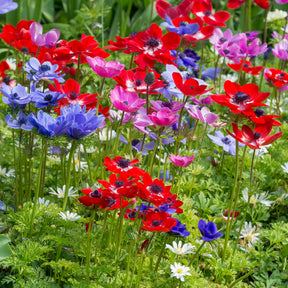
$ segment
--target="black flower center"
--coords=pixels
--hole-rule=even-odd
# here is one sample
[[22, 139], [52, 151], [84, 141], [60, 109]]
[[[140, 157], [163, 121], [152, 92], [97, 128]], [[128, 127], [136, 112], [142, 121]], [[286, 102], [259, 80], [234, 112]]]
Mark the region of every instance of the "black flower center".
[[283, 77], [285, 76], [285, 73], [283, 72], [278, 76]]
[[247, 68], [250, 66], [248, 64], [244, 64], [244, 67]]
[[181, 21], [180, 24], [180, 26], [187, 26], [189, 23], [186, 21]]
[[116, 204], [116, 200], [112, 198], [109, 198], [104, 200], [107, 201], [109, 203], [107, 207], [110, 208], [115, 204]]
[[26, 47], [21, 47], [21, 52], [26, 53], [28, 53], [28, 48]]
[[159, 46], [159, 42], [155, 39], [153, 38], [151, 38], [146, 41], [146, 45], [150, 47], [151, 48], [155, 48]]
[[126, 105], [128, 105], [128, 101], [124, 101], [122, 102]]
[[88, 195], [92, 198], [101, 198], [102, 197], [102, 193], [100, 192], [98, 191], [100, 190], [95, 190]]
[[17, 93], [12, 93], [11, 96], [12, 99], [18, 99], [19, 97]]
[[264, 115], [264, 111], [260, 109], [256, 108], [254, 112], [254, 114], [258, 117], [260, 117]]
[[71, 92], [70, 95], [69, 99], [70, 98], [72, 100], [76, 99], [78, 95], [77, 94], [76, 92]]
[[223, 43], [227, 41], [228, 40], [224, 37], [222, 37], [218, 40]]
[[141, 141], [137, 139], [133, 139], [131, 143], [133, 145], [131, 146], [135, 146]]
[[234, 101], [238, 104], [242, 104], [247, 100], [251, 98], [250, 95], [247, 94], [243, 92], [238, 92], [235, 94]]
[[162, 107], [166, 107], [170, 109], [174, 108], [173, 107], [173, 102], [165, 101], [164, 100], [161, 104]]
[[254, 140], [255, 138], [256, 140], [260, 138], [261, 134], [262, 133], [256, 132], [252, 135], [254, 136]]
[[225, 49], [223, 50], [224, 54], [228, 54], [230, 51], [227, 49]]
[[248, 32], [245, 33], [247, 37], [250, 37], [252, 35]]
[[23, 124], [27, 123], [26, 122], [25, 118], [23, 117], [19, 117], [18, 122], [20, 125]]
[[221, 139], [224, 144], [228, 144], [228, 146], [231, 142], [231, 139], [230, 138], [226, 136], [227, 137], [225, 137]]
[[154, 194], [161, 194], [163, 192], [163, 188], [157, 184], [156, 183], [152, 183], [149, 187], [149, 191]]
[[205, 16], [210, 16], [211, 15], [211, 11], [209, 10], [207, 10], [204, 12]]
[[153, 227], [158, 226], [162, 223], [161, 222], [160, 220], [155, 220], [157, 219], [153, 220], [152, 219], [151, 223]]
[[52, 100], [53, 96], [50, 94], [46, 95], [45, 94], [44, 100], [48, 102]]
[[137, 79], [135, 82], [136, 87], [137, 86], [140, 86], [142, 84], [142, 80], [141, 79]]
[[127, 214], [127, 215], [129, 219], [132, 219], [136, 217], [137, 213], [136, 211], [133, 211]]
[[117, 161], [118, 168], [119, 167], [123, 169], [126, 168], [130, 166], [130, 160], [123, 158], [119, 159]]
[[3, 82], [8, 85], [10, 81], [10, 76], [6, 75], [3, 79]]
[[50, 70], [50, 67], [49, 66], [45, 64], [46, 65], [41, 65], [40, 68], [41, 73], [42, 72], [46, 72]]
[[124, 185], [124, 181], [122, 180], [116, 180], [114, 183], [114, 185], [118, 188]]

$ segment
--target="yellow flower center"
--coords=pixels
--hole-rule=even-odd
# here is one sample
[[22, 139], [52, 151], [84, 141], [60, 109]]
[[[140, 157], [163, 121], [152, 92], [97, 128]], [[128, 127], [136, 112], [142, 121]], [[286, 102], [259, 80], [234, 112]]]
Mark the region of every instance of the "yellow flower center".
[[250, 235], [246, 235], [248, 236], [246, 237], [248, 241], [250, 241], [251, 242], [253, 238], [253, 234], [248, 234]]
[[179, 268], [177, 270], [178, 275], [179, 274], [183, 272], [183, 269]]
[[64, 195], [64, 191], [61, 191], [59, 194], [60, 197], [63, 197]]
[[257, 203], [258, 200], [256, 200], [258, 199], [252, 196], [250, 198], [250, 202], [253, 204]]
[[0, 170], [0, 175], [4, 175], [5, 171], [4, 173], [4, 170]]

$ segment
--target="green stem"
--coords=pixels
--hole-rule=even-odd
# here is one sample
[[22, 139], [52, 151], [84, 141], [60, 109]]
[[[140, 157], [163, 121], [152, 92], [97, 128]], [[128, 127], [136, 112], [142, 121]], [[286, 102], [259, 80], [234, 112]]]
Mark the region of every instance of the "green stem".
[[158, 132], [156, 143], [155, 145], [151, 159], [149, 171], [150, 171], [150, 175], [152, 175], [153, 167], [154, 162], [157, 149], [158, 148], [159, 140], [161, 136], [163, 130], [160, 128]]
[[202, 248], [206, 242], [205, 243], [204, 239], [200, 246], [191, 259], [188, 265], [189, 266], [191, 266], [196, 257], [199, 253]]
[[91, 255], [91, 245], [92, 239], [91, 239], [93, 223], [94, 222], [96, 210], [94, 209], [93, 208], [89, 222], [88, 236], [88, 240], [86, 260], [86, 278], [88, 286], [89, 288], [90, 284], [90, 275], [89, 270]]
[[241, 277], [233, 282], [227, 287], [230, 288], [231, 288], [241, 281], [245, 279], [250, 276], [250, 275], [254, 273], [254, 271], [250, 271], [250, 272]]
[[15, 174], [15, 207], [17, 210], [18, 206], [18, 169], [17, 164], [16, 151], [15, 134], [14, 129], [12, 129], [13, 141], [13, 156], [14, 160]]
[[164, 250], [165, 250], [166, 245], [168, 238], [169, 234], [168, 236], [168, 233], [167, 233], [163, 242], [162, 247], [157, 260], [155, 267], [155, 272], [157, 272], [162, 258]]
[[71, 148], [70, 149], [68, 162], [67, 167], [66, 186], [64, 198], [63, 203], [63, 210], [65, 211], [67, 204], [69, 188], [70, 188], [71, 170], [72, 159], [74, 158], [74, 152], [76, 148], [77, 144], [77, 142], [73, 140], [71, 144], [72, 144]]

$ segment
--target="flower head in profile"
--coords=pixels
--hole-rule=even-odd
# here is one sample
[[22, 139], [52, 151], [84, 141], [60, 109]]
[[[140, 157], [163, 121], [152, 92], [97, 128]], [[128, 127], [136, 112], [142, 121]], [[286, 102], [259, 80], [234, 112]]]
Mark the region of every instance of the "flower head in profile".
[[168, 157], [174, 165], [182, 167], [186, 167], [190, 165], [193, 161], [195, 157], [195, 155], [189, 156], [183, 156], [179, 155], [175, 156], [174, 154], [170, 154], [172, 155]]
[[41, 24], [36, 22], [33, 22], [30, 26], [29, 28], [31, 36], [31, 40], [37, 45], [39, 46], [43, 46], [49, 49], [54, 47], [54, 45], [55, 47], [60, 36], [60, 33], [58, 29], [52, 29], [43, 35], [43, 28]]
[[106, 118], [102, 115], [96, 115], [96, 109], [86, 111], [86, 107], [81, 108], [80, 104], [76, 102], [76, 105], [71, 104], [67, 107], [61, 108], [61, 114], [67, 122], [71, 124], [67, 131], [68, 136], [74, 139], [79, 139], [84, 137], [90, 134], [98, 128], [103, 127], [103, 123]]
[[24, 106], [25, 108], [25, 104], [29, 103], [31, 100], [30, 94], [27, 93], [25, 87], [19, 84], [18, 84], [14, 87], [13, 88], [8, 85], [7, 85], [4, 83], [2, 83], [2, 89], [0, 89], [0, 90], [4, 96], [3, 98], [2, 96], [2, 101], [6, 104], [11, 106], [20, 105], [20, 107]]
[[217, 227], [215, 223], [214, 222], [210, 222], [206, 223], [205, 221], [201, 219], [198, 223], [198, 227], [202, 235], [201, 239], [202, 238], [205, 241], [209, 242], [214, 240], [222, 236], [223, 236], [223, 234], [217, 231]]
[[280, 59], [287, 60], [288, 58], [288, 40], [286, 39], [284, 39], [279, 42], [280, 43], [275, 44], [274, 49], [272, 49], [272, 51], [275, 56], [276, 57]]
[[212, 113], [208, 107], [201, 107], [197, 105], [187, 104], [186, 104], [185, 108], [187, 112], [188, 112], [190, 116], [201, 121], [202, 122], [210, 124], [212, 124], [217, 121], [218, 117], [216, 114]]
[[44, 196], [43, 198], [39, 197], [37, 201], [37, 204], [42, 205], [48, 206], [50, 203], [50, 201], [49, 200], [45, 200]]
[[288, 162], [284, 163], [282, 166], [281, 164], [281, 168], [282, 168], [284, 173], [288, 173]]
[[146, 100], [144, 99], [139, 98], [138, 94], [134, 92], [130, 92], [126, 91], [120, 86], [116, 86], [110, 93], [110, 99], [114, 107], [118, 109], [119, 110], [126, 112], [132, 112], [136, 111], [146, 103]]
[[[264, 192], [260, 194], [257, 194], [250, 196], [250, 204], [254, 204], [252, 205], [256, 206], [256, 203], [261, 203], [261, 204], [266, 206], [267, 207], [271, 207], [271, 205], [275, 202], [267, 199], [271, 198], [270, 197], [267, 192]], [[249, 200], [249, 190], [246, 186], [246, 188], [242, 190], [243, 199], [247, 204]]]
[[171, 277], [175, 277], [183, 282], [184, 282], [184, 276], [190, 276], [192, 275], [188, 272], [190, 269], [191, 268], [182, 265], [179, 263], [176, 262], [172, 265], [170, 265], [171, 273], [172, 271]]
[[33, 125], [31, 124], [29, 120], [29, 116], [26, 116], [24, 112], [21, 109], [18, 114], [16, 118], [15, 120], [10, 114], [9, 114], [5, 116], [5, 120], [8, 126], [9, 127], [15, 129], [20, 129], [28, 131], [30, 131], [33, 129]]
[[5, 14], [18, 8], [18, 3], [13, 2], [13, 0], [1, 0], [0, 7], [0, 14]]
[[174, 226], [172, 228], [169, 232], [169, 234], [175, 235], [177, 236], [186, 237], [190, 235], [191, 233], [187, 230], [186, 225], [187, 224], [182, 224], [181, 221], [175, 218], [172, 219], [175, 219], [177, 222], [178, 223]]
[[97, 56], [93, 58], [88, 56], [86, 59], [89, 64], [95, 73], [97, 73], [100, 77], [107, 78], [112, 78], [118, 76], [124, 68], [126, 66], [120, 63], [116, 61], [111, 61], [107, 62], [101, 57]]
[[59, 212], [58, 215], [61, 216], [62, 219], [66, 221], [76, 221], [80, 219], [82, 217], [80, 216], [76, 213], [71, 212], [67, 211], [65, 213], [63, 212]]
[[[66, 188], [66, 184], [65, 186], [64, 184], [62, 188], [58, 187], [57, 187], [55, 191], [53, 188], [50, 188], [50, 192], [48, 192], [52, 195], [54, 195], [58, 197], [59, 198], [64, 198]], [[73, 186], [69, 188], [68, 193], [68, 197], [77, 197], [78, 195], [77, 190], [75, 190]]]
[[257, 228], [255, 227], [257, 226], [252, 226], [252, 223], [250, 222], [245, 222], [244, 227], [241, 231], [241, 236], [238, 238], [242, 238], [248, 241], [248, 247], [251, 248], [259, 239], [259, 237], [260, 233], [255, 233]]
[[195, 247], [190, 243], [185, 243], [182, 247], [182, 242], [181, 239], [178, 243], [175, 241], [173, 241], [172, 246], [168, 244], [167, 243], [165, 248], [168, 249], [174, 253], [178, 255], [184, 256], [186, 254], [194, 253]]

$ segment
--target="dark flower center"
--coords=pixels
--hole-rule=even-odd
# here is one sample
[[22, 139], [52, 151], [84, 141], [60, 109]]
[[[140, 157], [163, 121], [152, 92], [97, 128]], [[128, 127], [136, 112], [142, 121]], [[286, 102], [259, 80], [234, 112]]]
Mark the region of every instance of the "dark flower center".
[[256, 108], [254, 112], [254, 114], [258, 117], [260, 117], [264, 115], [264, 111], [260, 109]]
[[117, 161], [118, 168], [119, 167], [123, 169], [126, 168], [130, 166], [130, 160], [123, 158], [119, 159]]
[[136, 217], [137, 213], [136, 211], [133, 211], [127, 214], [127, 215], [129, 219], [132, 219]]
[[166, 107], [170, 109], [174, 108], [173, 107], [173, 102], [165, 101], [164, 100], [161, 104], [162, 107]]
[[159, 42], [155, 39], [151, 38], [146, 41], [146, 45], [150, 47], [151, 48], [155, 48], [159, 46]]
[[227, 137], [225, 137], [221, 139], [224, 144], [230, 144], [231, 143], [231, 139], [230, 138], [226, 136]]
[[245, 101], [251, 98], [250, 95], [247, 94], [243, 92], [238, 92], [235, 94], [234, 101], [238, 104], [243, 104], [244, 102]]
[[210, 16], [211, 15], [211, 11], [209, 10], [207, 10], [204, 12], [205, 16]]
[[149, 191], [154, 194], [161, 194], [163, 192], [163, 188], [157, 184], [156, 183], [152, 183], [149, 187]]
[[137, 79], [135, 82], [136, 87], [137, 86], [140, 86], [142, 84], [142, 80], [141, 79]]
[[184, 55], [186, 54], [182, 52], [178, 54], [178, 57], [182, 59], [188, 56]]
[[46, 95], [45, 94], [44, 100], [49, 102], [50, 101], [52, 100], [53, 96], [50, 94]]
[[189, 23], [186, 21], [181, 21], [180, 24], [180, 26], [187, 26]]
[[256, 140], [260, 138], [261, 134], [262, 133], [256, 132], [252, 135], [254, 136], [254, 140], [255, 138]]
[[223, 43], [227, 41], [228, 40], [224, 37], [222, 37], [218, 40]]
[[78, 95], [77, 94], [76, 92], [71, 92], [70, 95], [69, 99], [70, 98], [72, 100], [76, 99]]
[[122, 102], [126, 105], [128, 105], [128, 101], [124, 101]]
[[285, 73], [283, 72], [278, 76], [283, 77], [285, 76]]
[[158, 226], [162, 223], [160, 220], [155, 220], [157, 219], [153, 220], [152, 219], [151, 223], [153, 227]]
[[225, 49], [223, 50], [224, 54], [228, 54], [230, 51], [227, 49]]
[[13, 93], [12, 95], [11, 93], [11, 98], [14, 99], [18, 99], [19, 97], [17, 93]]
[[98, 191], [100, 190], [95, 190], [88, 195], [92, 198], [101, 198], [102, 197], [102, 193], [100, 192]]
[[23, 124], [27, 123], [26, 122], [25, 118], [23, 117], [19, 117], [18, 122], [20, 125]]
[[26, 53], [28, 53], [28, 48], [26, 47], [21, 47], [21, 52]]
[[10, 76], [6, 75], [3, 79], [3, 82], [8, 85], [10, 81]]
[[107, 207], [110, 208], [115, 204], [116, 204], [116, 200], [112, 198], [109, 198], [104, 200], [107, 201], [109, 203]]
[[244, 64], [244, 67], [247, 68], [250, 66], [248, 64]]
[[116, 180], [114, 183], [115, 186], [119, 188], [120, 187], [124, 185], [124, 181], [122, 180]]
[[250, 37], [252, 35], [248, 32], [245, 33], [247, 37]]
[[137, 139], [133, 139], [131, 143], [133, 145], [131, 146], [135, 146], [141, 141]]
[[45, 64], [46, 65], [41, 65], [40, 67], [40, 71], [43, 72], [49, 71], [50, 69], [50, 67], [49, 66]]

